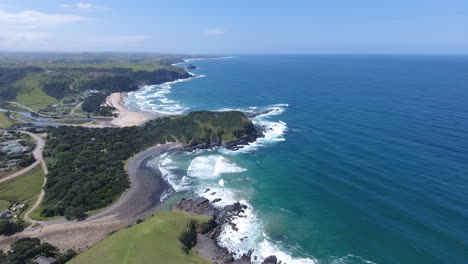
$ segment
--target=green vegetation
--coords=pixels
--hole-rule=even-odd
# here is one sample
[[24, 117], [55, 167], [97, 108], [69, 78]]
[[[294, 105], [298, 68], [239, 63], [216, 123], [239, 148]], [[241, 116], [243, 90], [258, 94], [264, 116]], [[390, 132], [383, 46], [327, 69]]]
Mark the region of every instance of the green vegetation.
[[26, 74], [26, 77], [16, 82], [13, 86], [18, 89], [18, 93], [15, 101], [32, 109], [35, 111], [39, 111], [41, 109], [51, 105], [58, 104], [59, 100], [46, 94], [42, 89], [43, 85], [42, 85], [46, 78], [42, 72], [38, 72]]
[[138, 90], [138, 86], [135, 81], [128, 77], [123, 75], [104, 75], [81, 83], [80, 82], [79, 89], [83, 91], [89, 90], [93, 90], [104, 91], [108, 93], [119, 92], [128, 92]]
[[25, 116], [19, 113], [13, 112], [11, 112], [10, 115], [18, 119], [19, 119], [27, 121], [34, 122], [35, 120], [31, 118]]
[[11, 203], [9, 201], [1, 200], [0, 201], [0, 212], [5, 210], [9, 208]]
[[82, 106], [83, 111], [91, 113], [93, 113], [96, 115], [107, 116], [111, 116], [114, 109], [114, 108], [107, 106], [102, 106], [102, 104], [105, 100], [109, 94], [107, 93], [96, 93], [88, 95], [88, 96], [83, 103]]
[[44, 174], [40, 165], [37, 165], [34, 169], [27, 173], [23, 175], [7, 181], [0, 183], [0, 199], [5, 200], [19, 202], [23, 201], [38, 195], [40, 193], [44, 179]]
[[[98, 264], [157, 263], [186, 264], [187, 263], [211, 263], [197, 255], [194, 251], [187, 247], [187, 244], [192, 244], [194, 239], [184, 240], [196, 234], [187, 228], [194, 227], [199, 230], [203, 224], [204, 226], [212, 219], [206, 216], [195, 216], [180, 212], [166, 212], [160, 213], [145, 221], [132, 227], [125, 229], [114, 234], [100, 242], [90, 249], [80, 254], [69, 263], [72, 264]], [[181, 240], [187, 241], [182, 244]]]
[[[43, 221], [48, 221], [57, 219], [62, 217], [63, 216], [55, 215], [57, 216], [47, 217], [41, 216], [41, 213], [43, 209], [43, 207], [42, 202], [35, 210], [30, 213], [29, 217], [34, 220]], [[33, 205], [35, 200], [36, 199], [31, 199]]]
[[5, 100], [3, 101], [13, 100], [17, 94], [17, 90], [11, 85], [17, 81], [25, 77], [28, 72], [37, 72], [43, 69], [36, 67], [10, 67], [6, 68], [2, 67], [0, 69], [0, 101]]
[[10, 128], [14, 126], [16, 124], [22, 124], [21, 122], [14, 120], [10, 118], [8, 113], [6, 112], [0, 112], [0, 128]]
[[[15, 234], [15, 233], [23, 231], [24, 229], [27, 225], [28, 224], [21, 220], [11, 221], [7, 219], [1, 219], [0, 222], [0, 235], [4, 235], [9, 236]], [[1, 257], [0, 255], [0, 259], [1, 261]]]
[[7, 264], [27, 264], [32, 263], [38, 256], [52, 257], [57, 259], [54, 263], [59, 264], [64, 264], [75, 256], [76, 256], [76, 252], [72, 250], [68, 250], [64, 253], [60, 253], [58, 249], [54, 246], [48, 243], [43, 243], [37, 238], [31, 238], [27, 237], [25, 238], [21, 238], [17, 240], [12, 244], [10, 246], [11, 249], [6, 254], [0, 250], [0, 263]]
[[61, 99], [67, 96], [71, 95], [76, 91], [70, 90], [70, 86], [74, 81], [73, 79], [69, 77], [62, 74], [54, 74], [48, 73], [50, 74], [46, 74], [42, 75], [45, 76], [44, 80], [42, 80], [42, 90], [48, 95], [55, 98], [56, 99]]
[[[67, 102], [77, 102], [85, 100], [83, 110], [87, 113], [82, 113], [78, 108], [74, 113], [82, 116], [88, 113], [107, 116], [111, 115], [112, 109], [100, 107], [107, 95], [114, 92], [126, 92], [138, 90], [138, 85], [147, 84], [158, 84], [192, 76], [182, 68], [170, 65], [184, 60], [187, 56], [149, 54], [9, 54], [0, 56], [0, 97], [0, 103], [8, 101], [14, 101], [44, 116], [55, 117], [70, 115], [73, 104]], [[104, 95], [89, 95], [84, 92], [91, 90], [101, 91]]]
[[194, 147], [207, 147], [228, 144], [244, 143], [255, 140], [257, 135], [254, 127], [250, 120], [241, 112], [214, 112], [203, 111], [191, 113], [185, 116], [160, 118], [147, 123], [142, 127], [108, 128], [97, 129], [78, 127], [66, 127], [50, 128], [48, 142], [43, 155], [47, 157], [49, 170], [48, 179], [45, 189], [46, 193], [41, 214], [44, 218], [56, 215], [64, 215], [69, 219], [73, 219], [85, 212], [93, 210], [109, 205], [129, 186], [128, 178], [124, 169], [124, 161], [136, 153], [159, 143], [178, 142]]
[[[0, 168], [9, 168], [11, 172], [11, 170], [27, 167], [36, 161], [34, 157], [31, 152], [20, 152], [16, 153], [12, 152], [8, 153], [0, 151]], [[4, 140], [0, 139], [1, 145], [6, 143], [2, 141], [9, 141], [13, 140], [15, 142], [14, 144], [18, 144], [23, 147], [29, 148], [29, 150], [33, 150], [35, 147], [35, 143], [33, 139], [28, 135], [15, 132], [10, 132], [10, 136], [13, 137], [8, 140]], [[9, 162], [17, 159], [17, 163], [9, 164]], [[20, 140], [20, 143], [15, 143], [16, 140]]]

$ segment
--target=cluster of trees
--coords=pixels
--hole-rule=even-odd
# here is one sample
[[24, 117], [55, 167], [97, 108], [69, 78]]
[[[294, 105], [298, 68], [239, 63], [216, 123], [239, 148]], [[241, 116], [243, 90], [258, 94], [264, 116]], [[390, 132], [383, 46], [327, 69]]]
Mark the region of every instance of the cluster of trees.
[[129, 185], [128, 178], [123, 166], [123, 162], [136, 153], [156, 144], [176, 141], [192, 146], [214, 146], [241, 140], [246, 141], [253, 141], [256, 136], [256, 131], [249, 119], [241, 112], [212, 112], [203, 111], [191, 113], [185, 116], [160, 118], [149, 122], [141, 127], [109, 128], [97, 129], [65, 126], [56, 128], [50, 128], [48, 142], [43, 154], [48, 158], [49, 175], [45, 189], [46, 193], [41, 214], [45, 216], [64, 215], [69, 219], [79, 219], [85, 217], [85, 212], [106, 206], [113, 202]]
[[57, 99], [61, 99], [65, 97], [74, 93], [74, 91], [70, 89], [70, 85], [73, 83], [73, 79], [69, 77], [62, 75], [57, 75], [52, 78], [47, 80], [42, 83], [42, 90], [48, 95]]
[[138, 90], [138, 86], [135, 81], [128, 77], [123, 75], [104, 75], [87, 81], [79, 84], [79, 90], [97, 90], [101, 92], [97, 93], [89, 94], [83, 103], [82, 107], [83, 111], [97, 115], [104, 116], [111, 116], [113, 111], [116, 109], [108, 106], [102, 106], [106, 98], [110, 93], [119, 92], [126, 92]]
[[191, 75], [181, 68], [173, 66], [172, 67], [168, 66], [168, 67], [151, 71], [131, 71], [127, 73], [128, 76], [139, 83], [146, 84], [159, 84], [172, 81], [179, 79], [183, 79], [190, 78]]
[[17, 93], [17, 89], [12, 86], [13, 83], [25, 77], [28, 72], [35, 72], [42, 71], [42, 69], [38, 67], [0, 67], [0, 101], [5, 101], [12, 100], [16, 97]]
[[32, 154], [30, 152], [29, 154], [23, 155], [20, 162], [19, 162], [18, 166], [22, 168], [27, 167], [34, 163], [36, 160]]
[[81, 83], [80, 82], [79, 89], [84, 91], [87, 90], [94, 90], [103, 91], [107, 93], [122, 92], [128, 92], [137, 90], [138, 86], [135, 81], [128, 77], [124, 75], [104, 75]]
[[54, 246], [48, 243], [41, 243], [40, 239], [36, 238], [31, 238], [27, 237], [25, 238], [21, 238], [17, 240], [12, 244], [10, 246], [11, 250], [5, 253], [0, 249], [0, 263], [7, 264], [32, 264], [37, 257], [41, 256], [48, 257], [52, 257], [57, 260], [53, 263], [59, 264], [63, 264], [67, 262], [77, 255], [76, 251], [68, 250], [64, 253], [60, 253], [58, 249]]
[[108, 95], [108, 93], [95, 93], [93, 94], [89, 94], [87, 98], [83, 101], [82, 107], [83, 111], [97, 115], [106, 116], [111, 116], [113, 111], [115, 110], [115, 108], [108, 106], [102, 106], [103, 103]]
[[17, 89], [12, 86], [0, 86], [0, 101], [7, 101], [15, 99], [17, 94]]
[[0, 222], [0, 235], [10, 236], [11, 235], [15, 234], [15, 233], [23, 231], [23, 230], [27, 225], [24, 221], [20, 220], [15, 221], [11, 221], [8, 219], [1, 219]]
[[8, 153], [0, 152], [0, 167], [6, 167], [5, 163], [9, 160], [16, 159], [20, 159], [18, 166], [22, 168], [30, 165], [36, 161], [33, 155], [29, 153], [28, 154], [20, 153]]

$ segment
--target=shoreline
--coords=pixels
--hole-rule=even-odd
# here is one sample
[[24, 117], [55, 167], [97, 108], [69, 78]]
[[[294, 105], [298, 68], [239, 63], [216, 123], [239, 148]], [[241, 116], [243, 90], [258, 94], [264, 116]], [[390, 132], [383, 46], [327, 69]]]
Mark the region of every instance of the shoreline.
[[141, 125], [150, 120], [160, 117], [167, 116], [162, 114], [153, 112], [132, 110], [126, 105], [124, 101], [128, 95], [127, 93], [123, 93], [117, 92], [119, 93], [113, 93], [109, 96], [108, 96], [106, 100], [106, 104], [116, 109], [118, 113], [118, 116], [112, 119], [109, 123], [110, 125], [120, 127], [136, 126]]
[[0, 249], [8, 249], [11, 243], [17, 239], [23, 237], [36, 237], [41, 239], [41, 241], [50, 243], [64, 250], [72, 248], [78, 251], [88, 248], [105, 238], [111, 233], [115, 232], [134, 224], [139, 219], [146, 218], [150, 216], [160, 207], [161, 203], [159, 199], [167, 186], [160, 172], [153, 170], [147, 166], [146, 162], [155, 156], [169, 152], [183, 149], [183, 145], [178, 143], [166, 143], [168, 144], [156, 145], [136, 154], [132, 159], [128, 165], [127, 172], [129, 176], [130, 186], [114, 203], [104, 208], [99, 212], [82, 221], [68, 221], [63, 218], [49, 221], [40, 222], [41, 225], [36, 227], [29, 227], [22, 232], [16, 234], [11, 236], [0, 236]]

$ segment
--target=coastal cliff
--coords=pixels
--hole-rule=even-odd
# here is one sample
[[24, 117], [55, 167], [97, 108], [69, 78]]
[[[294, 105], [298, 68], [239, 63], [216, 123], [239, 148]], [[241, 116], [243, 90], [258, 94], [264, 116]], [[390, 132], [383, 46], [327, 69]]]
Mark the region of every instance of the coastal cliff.
[[193, 76], [187, 72], [182, 68], [172, 66], [162, 69], [157, 69], [153, 71], [133, 71], [128, 73], [128, 76], [134, 80], [140, 85], [153, 84], [159, 84], [174, 81], [180, 79], [187, 79]]

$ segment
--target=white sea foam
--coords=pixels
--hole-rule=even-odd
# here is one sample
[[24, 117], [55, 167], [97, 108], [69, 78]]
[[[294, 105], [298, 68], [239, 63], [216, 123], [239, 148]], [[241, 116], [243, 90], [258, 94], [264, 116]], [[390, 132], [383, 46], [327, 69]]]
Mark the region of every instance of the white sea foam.
[[[162, 176], [173, 188], [177, 192], [196, 188], [195, 193], [210, 200], [222, 199], [215, 204], [222, 207], [239, 201], [248, 206], [242, 216], [234, 219], [237, 230], [233, 230], [230, 225], [224, 225], [218, 243], [239, 257], [253, 248], [252, 261], [259, 264], [265, 258], [271, 255], [276, 255], [278, 259], [286, 263], [293, 264], [317, 263], [313, 258], [294, 258], [280, 247], [265, 234], [263, 225], [252, 206], [248, 202], [244, 194], [237, 194], [234, 189], [226, 188], [224, 179], [219, 179], [216, 183], [209, 180], [218, 179], [222, 174], [246, 172], [246, 170], [225, 157], [237, 152], [251, 152], [262, 146], [285, 140], [284, 135], [288, 128], [286, 123], [281, 121], [271, 121], [272, 117], [282, 114], [288, 106], [287, 104], [278, 104], [265, 108], [251, 107], [247, 109], [220, 109], [224, 111], [235, 110], [247, 112], [260, 111], [268, 111], [251, 119], [254, 124], [264, 129], [264, 137], [236, 151], [222, 149], [207, 151], [196, 151], [187, 155], [197, 156], [190, 162], [186, 176], [177, 175], [173, 172], [177, 167], [170, 155], [162, 156], [156, 165], [161, 172]], [[146, 86], [140, 91], [129, 94], [129, 101], [136, 104], [139, 109], [148, 110], [171, 114], [180, 114], [187, 110], [182, 104], [168, 98], [172, 85], [185, 79], [159, 85]], [[173, 190], [168, 190], [161, 196], [161, 200], [165, 200]], [[225, 155], [207, 154], [206, 152], [220, 153]], [[210, 188], [209, 192], [204, 190]]]
[[[287, 124], [282, 121], [271, 121], [270, 118], [281, 114], [284, 112], [286, 107], [288, 107], [288, 104], [276, 104], [262, 109], [258, 112], [266, 112], [251, 119], [253, 124], [263, 129], [264, 136], [235, 151], [225, 149], [220, 151], [224, 154], [229, 155], [236, 153], [245, 153], [252, 152], [256, 150], [260, 147], [268, 145], [277, 142], [286, 141], [284, 135], [288, 129]], [[246, 112], [252, 112], [252, 110], [234, 109], [230, 109], [224, 108], [219, 111], [230, 111], [234, 110]]]
[[231, 162], [223, 156], [217, 155], [210, 155], [206, 156], [199, 156], [192, 160], [187, 171], [188, 176], [200, 179], [209, 179], [218, 178], [221, 174], [228, 173], [238, 173], [246, 171], [246, 169], [238, 166], [237, 164]]
[[[160, 172], [162, 177], [173, 189], [173, 191], [178, 192], [188, 190], [191, 188], [191, 182], [189, 178], [185, 176], [176, 175], [173, 171], [178, 168], [172, 159], [171, 155], [165, 154], [158, 159], [150, 161], [148, 164], [154, 168], [157, 168]], [[161, 197], [162, 202], [166, 197], [172, 193], [172, 190], [166, 190]]]
[[[197, 196], [204, 197], [211, 201], [218, 199], [222, 199], [214, 204], [220, 208], [234, 203], [238, 201], [243, 204], [247, 205], [245, 212], [233, 219], [236, 229], [235, 231], [231, 225], [224, 225], [217, 242], [222, 246], [226, 248], [238, 258], [252, 250], [252, 263], [261, 263], [267, 257], [271, 255], [276, 255], [278, 259], [286, 263], [309, 264], [317, 262], [312, 258], [293, 257], [284, 250], [279, 247], [263, 232], [264, 228], [261, 219], [259, 219], [254, 209], [247, 200], [237, 198], [243, 195], [238, 195], [234, 190], [210, 184], [204, 186], [200, 186], [196, 192]], [[206, 191], [207, 187], [211, 190]]]
[[176, 115], [181, 114], [190, 109], [179, 102], [178, 102], [169, 98], [170, 93], [172, 88], [174, 84], [191, 80], [195, 78], [200, 78], [206, 75], [198, 75], [191, 73], [192, 77], [190, 78], [177, 80], [156, 85], [147, 85], [143, 86], [140, 90], [133, 92], [128, 93], [128, 97], [125, 99], [125, 103], [131, 108], [139, 110], [150, 111], [168, 115]]
[[348, 264], [355, 263], [372, 264], [376, 264], [375, 262], [368, 260], [365, 259], [360, 256], [353, 255], [351, 254], [347, 254], [346, 256], [340, 257], [334, 257], [334, 256], [330, 258], [330, 263], [333, 264]]

